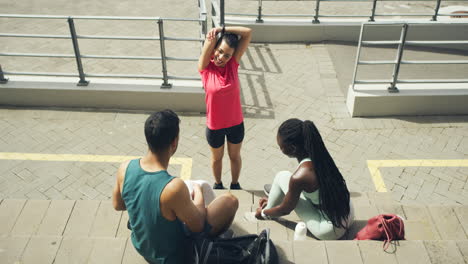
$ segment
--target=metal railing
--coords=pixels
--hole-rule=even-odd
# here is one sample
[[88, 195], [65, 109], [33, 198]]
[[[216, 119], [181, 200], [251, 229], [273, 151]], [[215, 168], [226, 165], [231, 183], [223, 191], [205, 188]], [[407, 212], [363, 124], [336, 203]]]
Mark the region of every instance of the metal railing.
[[[180, 41], [203, 42], [207, 31], [207, 17], [205, 4], [204, 0], [199, 0], [199, 19], [148, 17], [127, 17], [105, 16], [60, 16], [30, 15], [0, 14], [0, 18], [44, 19], [66, 19], [69, 26], [70, 35], [21, 34], [5, 33], [0, 33], [0, 37], [33, 38], [71, 39], [73, 44], [74, 54], [57, 54], [0, 52], [0, 56], [29, 57], [66, 58], [75, 58], [76, 60], [78, 74], [74, 73], [32, 72], [19, 72], [3, 71], [0, 64], [0, 84], [9, 82], [5, 75], [49, 76], [70, 77], [79, 77], [78, 86], [86, 86], [89, 82], [86, 77], [134, 78], [155, 79], [162, 79], [161, 88], [171, 88], [172, 86], [168, 79], [177, 80], [200, 80], [200, 77], [180, 76], [172, 76], [168, 74], [167, 61], [198, 61], [198, 58], [176, 57], [170, 57], [166, 55], [165, 40]], [[153, 21], [157, 23], [159, 37], [133, 36], [113, 36], [91, 35], [77, 35], [74, 20], [114, 20]], [[159, 41], [160, 47], [160, 57], [118, 55], [114, 56], [81, 54], [79, 46], [79, 39], [112, 40], [130, 40]], [[143, 75], [121, 74], [99, 74], [85, 73], [81, 59], [111, 59], [134, 60], [148, 60], [161, 61], [162, 71], [162, 75]], [[200, 25], [200, 36], [196, 38], [166, 37], [164, 31], [164, 21], [193, 22], [198, 22]]]
[[[448, 45], [468, 45], [468, 40], [421, 41], [408, 41], [407, 36], [408, 28], [413, 25], [420, 25], [435, 24], [439, 25], [446, 24], [468, 27], [468, 23], [445, 22], [414, 22], [410, 23], [392, 22], [382, 22], [378, 23], [374, 22], [370, 23], [362, 23], [359, 39], [355, 66], [352, 81], [352, 87], [354, 91], [355, 84], [384, 84], [391, 83], [387, 90], [392, 93], [398, 91], [397, 84], [402, 83], [468, 83], [468, 79], [399, 79], [400, 66], [403, 64], [409, 65], [432, 64], [468, 64], [468, 60], [402, 60], [404, 51], [407, 45], [435, 45], [439, 44]], [[396, 25], [401, 25], [402, 27], [399, 40], [389, 41], [363, 41], [363, 35], [366, 27], [379, 26], [394, 26]], [[396, 60], [361, 61], [360, 58], [362, 46], [381, 46], [384, 45], [398, 45]], [[392, 79], [388, 80], [356, 80], [359, 65], [394, 65]]]
[[[257, 13], [240, 13], [224, 12], [224, 8], [220, 11], [220, 20], [224, 22], [224, 15], [251, 17], [256, 17], [256, 23], [262, 23], [264, 22], [263, 18], [272, 17], [293, 18], [312, 18], [312, 23], [320, 23], [320, 18], [369, 18], [369, 22], [375, 21], [375, 17], [403, 16], [408, 17], [430, 17], [431, 21], [437, 21], [439, 16], [453, 16], [453, 14], [440, 14], [439, 11], [442, 0], [408, 0], [408, 2], [431, 2], [435, 3], [434, 12], [430, 13], [376, 13], [377, 5], [378, 2], [387, 2], [392, 0], [315, 0], [315, 8], [313, 14], [264, 14], [263, 7], [263, 0], [257, 0], [258, 2]], [[352, 14], [324, 15], [320, 14], [320, 2], [345, 2], [349, 3], [356, 2], [367, 2], [372, 3], [372, 7], [368, 13], [364, 14]], [[224, 7], [224, 1], [225, 0], [212, 0], [212, 7], [215, 1], [215, 5]], [[467, 0], [444, 0], [444, 2], [456, 2], [465, 1]], [[220, 1], [222, 3], [216, 3]]]

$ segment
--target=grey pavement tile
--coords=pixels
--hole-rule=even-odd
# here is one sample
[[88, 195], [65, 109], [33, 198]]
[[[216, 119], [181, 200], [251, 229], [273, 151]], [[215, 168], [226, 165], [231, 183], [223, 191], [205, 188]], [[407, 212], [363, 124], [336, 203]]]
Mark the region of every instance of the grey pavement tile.
[[398, 243], [399, 245], [396, 250], [396, 256], [399, 264], [421, 264], [430, 263], [430, 259], [425, 247], [422, 241], [399, 241]]
[[27, 245], [30, 238], [28, 237], [0, 237], [0, 262], [3, 263], [18, 263], [20, 260], [26, 246]]
[[441, 238], [439, 233], [426, 206], [416, 205], [403, 205], [403, 209], [405, 213], [406, 216], [406, 220], [418, 222], [421, 222], [430, 226], [430, 233], [434, 234], [434, 239], [439, 239]]
[[132, 244], [130, 237], [129, 239], [128, 237], [127, 242], [125, 248], [125, 250], [122, 261], [122, 264], [145, 264], [147, 263], [144, 259], [136, 250]]
[[460, 251], [463, 256], [463, 257], [466, 263], [467, 261], [468, 263], [468, 241], [464, 240], [466, 241], [457, 241], [457, 244]]
[[454, 207], [454, 211], [458, 219], [464, 230], [467, 237], [468, 237], [468, 207], [466, 206], [456, 206], [458, 207]]
[[94, 222], [90, 231], [90, 236], [101, 237], [115, 237], [117, 233], [122, 213], [121, 211], [116, 211], [113, 207], [111, 201], [101, 201], [95, 217]]
[[65, 228], [64, 236], [88, 236], [92, 227], [96, 214], [97, 210], [99, 206], [99, 201], [94, 201], [78, 200], [75, 204], [73, 210]]
[[278, 241], [278, 240], [273, 242], [275, 245], [278, 253], [279, 259], [279, 263], [296, 263], [294, 257], [292, 241]]
[[242, 219], [236, 219], [231, 226], [230, 229], [232, 229], [234, 233], [234, 236], [240, 236], [250, 234], [257, 234], [257, 230], [259, 230], [260, 231], [264, 229], [259, 229], [257, 228], [258, 222], [253, 223]]
[[72, 187], [71, 186], [67, 186], [62, 192], [68, 199], [77, 200], [79, 200], [86, 196], [83, 195], [83, 194]]
[[322, 264], [327, 264], [328, 262], [327, 253], [325, 247], [325, 243], [322, 241], [293, 241], [294, 260], [296, 264], [309, 263], [311, 262], [311, 258], [313, 258], [313, 263]]
[[387, 185], [387, 188], [391, 188], [391, 192], [393, 199], [397, 201], [401, 201], [406, 190], [405, 188], [397, 184], [396, 184], [389, 182], [392, 184]]
[[54, 185], [54, 188], [58, 190], [58, 191], [62, 191], [67, 187], [76, 181], [76, 178], [74, 176], [70, 175], [65, 178], [61, 180], [61, 181]]
[[395, 254], [391, 254], [387, 253], [387, 252], [391, 252], [390, 249], [392, 246], [391, 244], [386, 253], [382, 247], [382, 241], [369, 241], [359, 240], [358, 244], [363, 262], [364, 263], [398, 263]]
[[271, 240], [275, 243], [278, 241], [288, 241], [288, 234], [287, 227], [286, 227], [282, 224], [278, 222], [270, 220], [261, 220], [263, 221], [258, 221], [258, 231], [268, 228], [270, 229], [270, 236]]
[[131, 232], [127, 227], [127, 225], [129, 218], [127, 211], [123, 211], [122, 214], [122, 216], [120, 220], [117, 232], [116, 237], [130, 237], [131, 233]]
[[1, 204], [0, 205], [0, 221], [3, 225], [0, 225], [0, 235], [5, 236], [5, 235], [9, 235], [15, 224], [27, 200], [7, 199], [7, 200], [3, 200]]
[[126, 246], [127, 238], [96, 238], [94, 241], [93, 248], [89, 257], [88, 263], [119, 263], [122, 261], [124, 252]]
[[62, 236], [34, 236], [30, 238], [29, 242], [24, 251], [21, 261], [21, 263], [53, 263], [57, 252], [62, 240]]
[[328, 258], [328, 263], [332, 264], [345, 263], [357, 263], [355, 264], [363, 263], [357, 241], [326, 241], [325, 244], [326, 249]]
[[75, 201], [69, 200], [52, 200], [49, 207], [48, 207], [47, 211], [38, 228], [36, 234], [40, 236], [61, 236], [63, 233], [66, 225], [68, 221], [72, 210], [75, 203]]
[[64, 236], [62, 242], [58, 250], [54, 263], [74, 263], [78, 264], [81, 263], [85, 263], [89, 260], [93, 247], [94, 241], [92, 238], [80, 237], [68, 237]]
[[426, 221], [414, 220], [406, 220], [404, 221], [405, 229], [405, 238], [408, 240], [436, 240], [440, 238], [438, 233], [434, 229], [431, 223], [430, 223]]
[[460, 222], [452, 207], [446, 206], [445, 207], [441, 206], [429, 206], [428, 209], [437, 228], [443, 240], [444, 239], [467, 239], [467, 235], [466, 235]]
[[29, 199], [37, 199], [46, 200], [48, 197], [44, 195], [44, 194], [37, 190], [34, 190], [24, 195]]
[[93, 188], [87, 185], [81, 185], [77, 190], [89, 199], [93, 199], [100, 193]]
[[55, 200], [62, 200], [66, 198], [67, 197], [56, 189], [52, 187], [47, 190], [47, 191], [43, 193], [48, 199]]
[[366, 220], [378, 214], [380, 213], [375, 205], [363, 205], [353, 204], [355, 219], [360, 220]]
[[31, 235], [35, 234], [41, 223], [43, 219], [50, 204], [50, 201], [44, 200], [28, 200], [25, 205], [21, 213], [18, 217], [14, 226], [10, 234], [17, 236], [22, 235]]
[[460, 263], [460, 264], [464, 263], [464, 259], [459, 250], [455, 241], [451, 240], [437, 240], [435, 241], [424, 241], [424, 243], [426, 250], [429, 255], [431, 262], [435, 264], [450, 263]]

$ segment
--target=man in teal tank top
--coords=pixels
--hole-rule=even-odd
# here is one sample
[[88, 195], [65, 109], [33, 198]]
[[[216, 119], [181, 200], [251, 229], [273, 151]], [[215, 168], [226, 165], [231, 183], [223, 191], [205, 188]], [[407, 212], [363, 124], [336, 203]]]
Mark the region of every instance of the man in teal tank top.
[[186, 185], [181, 179], [171, 176], [167, 171], [170, 159], [177, 149], [179, 138], [179, 118], [173, 111], [169, 110], [153, 113], [146, 121], [144, 131], [148, 147], [148, 152], [144, 157], [122, 163], [117, 172], [117, 180], [112, 197], [113, 205], [116, 210], [128, 210], [129, 221], [132, 232], [131, 237], [132, 242], [137, 251], [150, 263], [189, 263], [191, 256], [191, 234], [202, 232], [210, 236], [215, 236], [225, 231], [233, 221], [238, 205], [238, 201], [236, 197], [230, 194], [225, 194], [218, 197], [205, 207], [203, 194], [200, 186], [195, 184], [193, 195], [191, 196]]

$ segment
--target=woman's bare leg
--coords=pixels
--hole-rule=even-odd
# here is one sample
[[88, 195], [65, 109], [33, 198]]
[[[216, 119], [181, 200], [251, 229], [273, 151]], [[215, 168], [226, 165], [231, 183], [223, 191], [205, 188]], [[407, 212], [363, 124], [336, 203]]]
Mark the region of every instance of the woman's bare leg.
[[214, 148], [210, 147], [211, 152], [212, 154], [211, 159], [212, 171], [215, 178], [215, 182], [219, 184], [222, 180], [221, 181], [222, 171], [222, 161], [224, 153], [224, 145], [222, 145], [222, 146], [218, 148]]
[[231, 183], [235, 184], [238, 183], [239, 178], [242, 165], [242, 161], [240, 152], [242, 144], [243, 143], [236, 144], [232, 144], [234, 143], [227, 142], [228, 148], [228, 154], [230, 159], [231, 171], [232, 179]]

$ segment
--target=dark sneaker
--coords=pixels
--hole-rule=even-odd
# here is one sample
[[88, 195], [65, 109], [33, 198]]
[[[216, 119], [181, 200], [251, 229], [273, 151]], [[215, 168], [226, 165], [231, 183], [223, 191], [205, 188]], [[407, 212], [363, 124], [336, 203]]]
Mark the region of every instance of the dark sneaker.
[[225, 189], [222, 183], [223, 182], [219, 183], [214, 183], [213, 188], [214, 189]]
[[268, 197], [269, 195], [269, 193], [271, 189], [272, 185], [270, 184], [265, 184], [264, 187], [264, 192]]
[[231, 183], [230, 188], [232, 190], [240, 190], [242, 189], [239, 183], [234, 183], [236, 184]]

